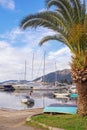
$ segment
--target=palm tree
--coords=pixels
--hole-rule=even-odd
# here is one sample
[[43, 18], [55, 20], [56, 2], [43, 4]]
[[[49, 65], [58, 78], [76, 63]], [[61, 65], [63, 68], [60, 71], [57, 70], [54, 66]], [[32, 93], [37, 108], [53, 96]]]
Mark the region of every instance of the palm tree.
[[24, 29], [31, 27], [35, 28], [39, 26], [42, 26], [49, 29], [53, 30], [55, 33], [56, 34], [46, 36], [43, 38], [41, 40], [39, 44], [41, 45], [45, 42], [49, 41], [50, 40], [56, 40], [61, 42], [65, 44], [71, 50], [72, 56], [72, 60], [70, 64], [71, 66], [71, 71], [73, 80], [76, 84], [76, 86], [78, 94], [78, 108], [77, 113], [80, 115], [87, 115], [87, 20], [86, 7], [85, 0], [81, 1], [83, 0], [47, 0], [45, 1], [47, 9], [48, 10], [39, 13], [27, 16], [21, 21], [21, 28]]

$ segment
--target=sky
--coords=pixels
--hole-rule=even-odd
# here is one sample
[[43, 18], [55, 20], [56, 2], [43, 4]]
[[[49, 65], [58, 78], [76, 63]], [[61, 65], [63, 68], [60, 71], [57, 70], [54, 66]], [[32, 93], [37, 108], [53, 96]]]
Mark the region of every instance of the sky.
[[[56, 70], [60, 70], [70, 68], [69, 64], [71, 60], [71, 54], [69, 49], [61, 43], [60, 43], [57, 41], [50, 41], [46, 43], [42, 46], [40, 47], [38, 44], [41, 38], [47, 35], [48, 34], [53, 34], [54, 32], [45, 28], [39, 27], [41, 28], [34, 29], [30, 28], [25, 30], [21, 30], [19, 26], [21, 21], [25, 16], [39, 12], [44, 11], [46, 7], [45, 8], [45, 4], [44, 0], [0, 0], [0, 47], [0, 82], [8, 80], [24, 80], [25, 78], [25, 65], [26, 67], [26, 80], [31, 80], [43, 75], [44, 65], [44, 52], [45, 54], [45, 74], [47, 74]], [[32, 73], [32, 63], [33, 65], [33, 76]], [[56, 66], [55, 68], [55, 64], [56, 62]]]

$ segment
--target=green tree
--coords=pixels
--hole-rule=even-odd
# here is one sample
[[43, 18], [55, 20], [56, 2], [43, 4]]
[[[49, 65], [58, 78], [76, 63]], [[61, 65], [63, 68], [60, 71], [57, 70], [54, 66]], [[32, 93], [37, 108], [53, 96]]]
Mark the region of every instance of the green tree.
[[83, 2], [80, 0], [46, 0], [45, 3], [46, 3], [47, 11], [45, 11], [31, 15], [25, 17], [21, 22], [21, 28], [24, 29], [31, 27], [35, 28], [39, 26], [42, 26], [46, 28], [51, 29], [55, 32], [55, 34], [46, 36], [43, 38], [41, 40], [39, 44], [41, 45], [46, 42], [50, 40], [56, 40], [61, 42], [65, 44], [71, 50], [72, 56], [72, 60], [70, 64], [71, 66], [72, 77], [74, 82], [76, 83], [76, 86], [78, 94], [78, 108], [77, 113], [80, 115], [87, 115], [87, 17], [85, 0], [83, 0]]

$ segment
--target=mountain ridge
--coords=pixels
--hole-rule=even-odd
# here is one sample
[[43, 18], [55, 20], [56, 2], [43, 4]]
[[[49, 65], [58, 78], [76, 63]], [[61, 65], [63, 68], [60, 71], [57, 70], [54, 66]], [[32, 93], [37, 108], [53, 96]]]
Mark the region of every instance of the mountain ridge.
[[[46, 76], [41, 76], [33, 80], [33, 81], [38, 82], [38, 81], [42, 82], [55, 83], [53, 82], [57, 81], [61, 83], [71, 83], [72, 81], [72, 79], [70, 69], [65, 69], [61, 70], [57, 70], [56, 72], [52, 72], [45, 75]], [[22, 83], [28, 83], [32, 81], [26, 81], [28, 80], [24, 81], [26, 80], [19, 80], [21, 81], [15, 80], [8, 80], [6, 81], [0, 82], [0, 84], [9, 84]]]
[[[45, 75], [46, 76], [42, 76], [40, 77], [35, 79], [34, 81], [39, 81], [40, 80], [43, 82], [53, 82], [57, 81], [61, 83], [65, 83], [63, 82], [67, 83], [71, 83], [72, 82], [71, 71], [70, 69], [64, 69], [62, 70], [57, 70], [56, 72], [52, 72]], [[43, 80], [41, 80], [41, 79], [42, 79]]]

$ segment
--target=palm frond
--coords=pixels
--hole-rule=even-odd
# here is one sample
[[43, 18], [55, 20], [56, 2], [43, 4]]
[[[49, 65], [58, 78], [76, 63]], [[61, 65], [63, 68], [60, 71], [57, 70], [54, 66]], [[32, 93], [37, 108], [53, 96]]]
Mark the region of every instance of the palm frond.
[[46, 27], [62, 34], [63, 35], [67, 34], [67, 30], [68, 26], [67, 28], [68, 25], [60, 15], [55, 13], [56, 12], [48, 11], [49, 12], [46, 11], [44, 12], [42, 12], [35, 15], [31, 15], [24, 18], [21, 23], [20, 27], [24, 29], [28, 28], [26, 27], [31, 27], [36, 28], [37, 26], [41, 26]]
[[46, 42], [50, 40], [56, 40], [61, 42], [65, 44], [66, 42], [65, 38], [61, 35], [57, 34], [59, 35], [56, 34], [54, 35], [45, 36], [44, 39], [43, 37], [39, 43], [40, 47], [44, 42]]
[[61, 14], [66, 20], [67, 18], [68, 23], [72, 23], [73, 22], [72, 15], [73, 17], [73, 13], [70, 3], [66, 0], [46, 0], [47, 8], [51, 8], [51, 6], [55, 6], [56, 7], [56, 11], [57, 9], [62, 11]]
[[78, 18], [76, 20], [77, 22], [80, 21], [81, 15], [81, 4], [80, 0], [70, 0], [72, 5], [75, 17], [76, 18]]
[[84, 21], [86, 14], [86, 5], [85, 0], [84, 1], [81, 7], [81, 20], [83, 24], [84, 22]]
[[[46, 5], [48, 9], [47, 11], [42, 12], [32, 15], [27, 16], [21, 21], [21, 25], [19, 26], [24, 29], [25, 29], [29, 27], [36, 28], [40, 26], [42, 26], [49, 29], [53, 30], [55, 32], [55, 36], [54, 34], [51, 36], [45, 36], [45, 37], [41, 39], [40, 44], [41, 45], [46, 42], [50, 40], [57, 40], [63, 43], [68, 46], [71, 51], [71, 52], [73, 56], [72, 61], [74, 66], [75, 64], [77, 68], [80, 67], [80, 68], [86, 64], [87, 54], [87, 18], [86, 7], [85, 0], [84, 0], [83, 4], [81, 0], [46, 0]], [[51, 8], [52, 7], [54, 8]]]
[[28, 28], [26, 27], [31, 27], [35, 28], [39, 26], [41, 26], [53, 29], [53, 30], [57, 31], [57, 28], [55, 24], [50, 21], [51, 19], [50, 17], [50, 19], [46, 16], [48, 16], [46, 13], [46, 12], [42, 13], [39, 13], [35, 15], [31, 15], [24, 18], [21, 23], [20, 27], [24, 29]]

